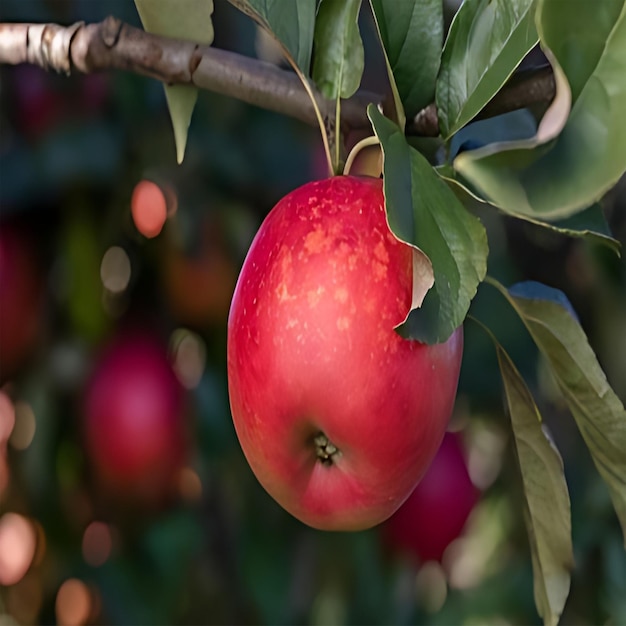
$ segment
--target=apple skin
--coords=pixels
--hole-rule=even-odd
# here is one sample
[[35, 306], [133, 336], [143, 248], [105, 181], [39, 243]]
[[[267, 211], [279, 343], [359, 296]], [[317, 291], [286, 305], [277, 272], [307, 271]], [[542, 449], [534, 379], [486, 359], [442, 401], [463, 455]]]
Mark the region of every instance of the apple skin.
[[450, 544], [461, 535], [466, 522], [479, 497], [479, 492], [470, 479], [468, 472], [461, 439], [457, 433], [446, 433], [443, 442], [426, 474], [403, 505], [383, 524], [382, 531], [385, 542], [393, 552], [407, 554], [420, 562], [433, 561], [441, 561], [445, 551]]
[[463, 347], [462, 329], [458, 329], [445, 343], [430, 346], [403, 338], [393, 329], [406, 318], [412, 298], [412, 249], [395, 238], [387, 225], [381, 179], [339, 176], [306, 184], [284, 197], [265, 219], [250, 248], [235, 289], [228, 322], [228, 383], [233, 421], [242, 449], [257, 479], [275, 500], [297, 518], [314, 528], [329, 530], [358, 530], [374, 526], [390, 516], [402, 504], [426, 470], [441, 443], [454, 403]]
[[166, 350], [156, 338], [147, 332], [127, 330], [112, 341], [101, 356], [87, 385], [84, 400], [84, 436], [86, 451], [98, 481], [106, 491], [122, 498], [133, 497], [147, 503], [156, 503], [170, 495], [185, 457], [186, 447], [186, 435], [183, 417], [183, 391], [168, 361]]
[[41, 308], [43, 292], [42, 278], [33, 242], [25, 229], [12, 222], [1, 221], [0, 226], [0, 382], [16, 372], [34, 348], [40, 335], [42, 323], [41, 316]]

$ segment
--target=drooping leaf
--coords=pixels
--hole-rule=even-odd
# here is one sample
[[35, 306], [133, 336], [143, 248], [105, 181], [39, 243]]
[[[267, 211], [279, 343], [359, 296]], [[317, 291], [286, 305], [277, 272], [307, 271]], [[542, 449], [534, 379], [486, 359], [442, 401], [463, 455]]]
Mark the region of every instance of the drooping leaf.
[[432, 262], [434, 273], [434, 289], [429, 290], [420, 307], [413, 310], [399, 330], [401, 334], [428, 343], [444, 342], [463, 321], [478, 285], [485, 277], [488, 248], [485, 229], [477, 218], [470, 214], [423, 156], [408, 144], [403, 134], [395, 124], [383, 116], [374, 106], [370, 105], [367, 111], [383, 150], [384, 160], [383, 174], [386, 209], [390, 227], [398, 238], [418, 248], [426, 254]]
[[406, 114], [410, 118], [414, 117], [420, 110], [434, 100], [436, 79], [439, 68], [443, 41], [443, 8], [441, 0], [371, 0], [371, 4], [376, 20], [380, 37], [386, 53], [390, 70]]
[[[515, 148], [519, 148], [523, 165], [531, 163], [534, 156], [531, 148], [540, 147], [556, 138], [566, 124], [571, 108], [571, 94], [567, 80], [558, 63], [554, 62], [555, 96], [532, 136], [515, 139], [507, 128], [505, 133], [503, 128], [482, 147], [456, 154], [452, 166], [438, 166], [438, 172], [447, 180], [462, 188], [480, 202], [497, 203], [483, 191], [485, 184], [480, 189], [471, 176], [466, 177], [462, 174], [469, 165], [480, 162], [486, 157], [497, 154], [505, 156]], [[497, 186], [500, 197], [497, 206], [507, 213], [520, 217], [526, 217], [516, 209], [520, 201], [513, 186], [504, 184], [506, 173], [485, 170], [484, 177], [488, 179], [490, 185]], [[458, 134], [462, 136], [469, 136], [470, 128], [479, 127], [480, 122], [476, 122], [469, 127], [461, 129]], [[452, 148], [454, 138], [450, 143]]]
[[468, 122], [489, 102], [516, 68], [526, 54], [536, 43], [538, 38], [534, 22], [535, 0], [465, 0], [453, 20], [443, 50], [440, 71], [436, 87], [436, 99], [441, 135], [447, 139]]
[[[593, 4], [576, 2], [576, 10], [563, 12], [563, 3], [558, 0], [538, 0], [537, 24], [542, 44], [552, 52], [558, 95], [564, 91], [559, 86], [560, 75], [566, 75], [573, 106], [564, 128], [527, 142], [498, 145], [458, 156], [453, 166], [476, 192], [508, 213], [545, 220], [566, 218], [593, 204], [614, 185], [626, 169], [626, 58], [626, 2], [622, 0], [599, 0]], [[568, 15], [564, 27], [563, 16]], [[581, 13], [575, 18], [570, 13]]]
[[571, 533], [571, 506], [561, 456], [542, 428], [542, 417], [529, 389], [510, 357], [491, 333], [489, 333], [494, 341], [510, 418], [525, 497], [524, 514], [529, 539], [533, 569], [535, 605], [545, 624], [556, 626], [568, 596], [570, 587], [570, 572], [574, 563]]
[[304, 76], [309, 76], [314, 33], [316, 6], [316, 0], [229, 0], [230, 3], [252, 18], [269, 32], [279, 42], [289, 61], [297, 67]]
[[574, 215], [569, 218], [553, 223], [544, 222], [530, 218], [524, 218], [528, 221], [541, 226], [565, 236], [584, 239], [595, 244], [600, 244], [608, 247], [620, 257], [621, 251], [621, 243], [611, 235], [608, 225], [600, 207], [597, 203], [582, 212]]
[[570, 313], [571, 305], [565, 307], [566, 297], [560, 291], [532, 282], [520, 284], [508, 290], [494, 279], [486, 279], [503, 294], [520, 317], [540, 350], [546, 358], [553, 375], [575, 420], [597, 468], [607, 485], [626, 540], [626, 410], [609, 384], [581, 327], [574, 315]]
[[[184, 39], [207, 45], [212, 43], [214, 35], [212, 23], [213, 0], [187, 0], [183, 5], [177, 0], [135, 0], [135, 4], [144, 28], [148, 32], [160, 35]], [[174, 132], [178, 164], [183, 161], [190, 122], [197, 98], [197, 88], [186, 85], [164, 85], [169, 110]]]
[[329, 99], [347, 98], [354, 94], [359, 87], [364, 67], [364, 51], [358, 25], [358, 16], [362, 0], [321, 0], [315, 24], [315, 51], [313, 63], [313, 79], [323, 95]]
[[624, 1], [576, 2], [574, 10], [564, 11], [562, 2], [551, 0], [541, 0], [537, 17], [541, 35], [541, 41], [547, 45], [567, 77], [572, 96], [572, 104], [576, 102], [583, 89], [593, 74], [595, 69], [602, 57], [607, 40], [618, 20]]
[[[613, 237], [601, 209], [597, 203], [587, 209], [568, 218], [552, 223], [528, 216], [516, 216], [528, 222], [542, 227], [567, 237], [583, 239], [593, 244], [606, 246], [619, 256], [621, 256], [621, 242]], [[451, 166], [446, 164], [435, 167], [439, 175], [450, 183], [457, 186], [476, 200], [484, 203], [484, 198], [465, 181], [461, 179]]]

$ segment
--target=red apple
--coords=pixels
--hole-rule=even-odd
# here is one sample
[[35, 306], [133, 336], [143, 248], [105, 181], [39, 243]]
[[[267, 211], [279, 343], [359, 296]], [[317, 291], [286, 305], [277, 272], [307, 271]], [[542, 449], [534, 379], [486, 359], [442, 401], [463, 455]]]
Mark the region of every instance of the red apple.
[[470, 480], [465, 459], [461, 440], [459, 434], [447, 433], [435, 458], [424, 477], [403, 505], [385, 523], [382, 528], [385, 541], [394, 551], [408, 554], [422, 562], [433, 560], [440, 561], [447, 547], [460, 536], [466, 522], [478, 499], [478, 491]]
[[446, 343], [430, 346], [403, 338], [393, 329], [406, 318], [412, 299], [412, 248], [394, 238], [387, 224], [380, 178], [335, 177], [303, 185], [280, 201], [264, 221], [249, 250], [234, 293], [228, 324], [228, 381], [233, 421], [245, 456], [261, 484], [290, 514], [318, 529], [353, 530], [368, 528], [388, 518], [406, 499], [427, 468], [441, 443], [454, 403], [462, 352], [462, 330], [457, 330]]
[[158, 500], [168, 494], [178, 477], [178, 472], [184, 459], [186, 434], [183, 418], [182, 389], [168, 361], [166, 349], [150, 334], [125, 332], [112, 342], [101, 357], [87, 386], [84, 407], [84, 431], [87, 454], [98, 480], [109, 491], [122, 496], [137, 496], [146, 501]]
[[3, 222], [0, 225], [0, 381], [15, 373], [36, 344], [41, 326], [41, 313], [42, 287], [41, 277], [33, 243], [25, 230], [13, 223]]

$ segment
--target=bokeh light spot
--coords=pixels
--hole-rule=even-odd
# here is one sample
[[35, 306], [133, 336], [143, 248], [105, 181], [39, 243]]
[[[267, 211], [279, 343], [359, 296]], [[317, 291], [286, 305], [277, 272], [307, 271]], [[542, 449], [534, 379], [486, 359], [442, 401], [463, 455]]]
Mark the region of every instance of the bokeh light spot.
[[29, 569], [35, 554], [37, 534], [33, 525], [28, 519], [16, 513], [6, 513], [0, 520], [0, 584], [7, 586], [15, 584], [21, 580]]
[[[43, 602], [43, 591], [40, 577], [35, 571], [30, 571], [16, 584], [7, 588], [4, 595], [6, 611], [14, 621], [9, 621], [9, 625], [18, 624], [36, 624], [41, 623], [38, 618]], [[0, 624], [5, 625], [2, 621], [3, 616], [0, 615]]]
[[111, 554], [113, 543], [111, 530], [107, 524], [101, 522], [93, 521], [86, 529], [83, 535], [82, 544], [82, 551], [85, 561], [90, 565], [94, 567], [98, 567], [104, 564], [109, 558]]
[[27, 402], [19, 401], [15, 405], [15, 424], [9, 439], [10, 445], [17, 450], [24, 450], [28, 448], [32, 442], [36, 431], [36, 420], [34, 412], [31, 406]]
[[184, 329], [177, 329], [172, 336], [171, 343], [173, 354], [173, 368], [179, 380], [184, 387], [188, 389], [193, 389], [198, 385], [202, 377], [204, 371], [206, 360], [206, 349], [203, 340], [196, 334]]
[[68, 579], [60, 587], [56, 597], [55, 610], [57, 619], [57, 623], [67, 626], [79, 626], [87, 622], [91, 614], [92, 602], [91, 592], [85, 583], [77, 579]]
[[167, 203], [165, 195], [160, 187], [154, 182], [147, 180], [141, 180], [134, 188], [131, 199], [131, 211], [134, 223], [138, 231], [146, 237], [151, 238], [155, 237], [160, 233], [167, 218]]
[[15, 410], [12, 402], [8, 395], [4, 392], [0, 390], [0, 445], [7, 441], [14, 427], [15, 421]]
[[500, 430], [485, 427], [474, 433], [469, 449], [468, 460], [468, 473], [473, 484], [482, 491], [486, 490], [496, 479], [500, 472], [502, 466], [504, 453], [507, 441], [506, 434]]
[[200, 478], [196, 472], [191, 468], [185, 466], [180, 472], [178, 485], [181, 496], [184, 500], [191, 503], [199, 501], [202, 496], [202, 483]]
[[101, 262], [100, 273], [102, 282], [106, 290], [114, 294], [118, 294], [124, 291], [127, 287], [130, 281], [131, 275], [131, 265], [130, 260], [125, 250], [118, 246], [111, 246], [105, 253]]
[[435, 561], [429, 561], [422, 566], [417, 574], [415, 583], [418, 602], [428, 613], [437, 613], [443, 606], [447, 597], [448, 592], [445, 572], [439, 563]]

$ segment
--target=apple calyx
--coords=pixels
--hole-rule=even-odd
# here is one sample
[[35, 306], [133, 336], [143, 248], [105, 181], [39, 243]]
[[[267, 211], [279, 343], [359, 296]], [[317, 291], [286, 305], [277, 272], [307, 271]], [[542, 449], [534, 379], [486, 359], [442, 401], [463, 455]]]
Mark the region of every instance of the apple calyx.
[[340, 451], [328, 438], [323, 432], [319, 432], [313, 439], [317, 459], [324, 465], [329, 466], [335, 462], [334, 457], [342, 455]]

